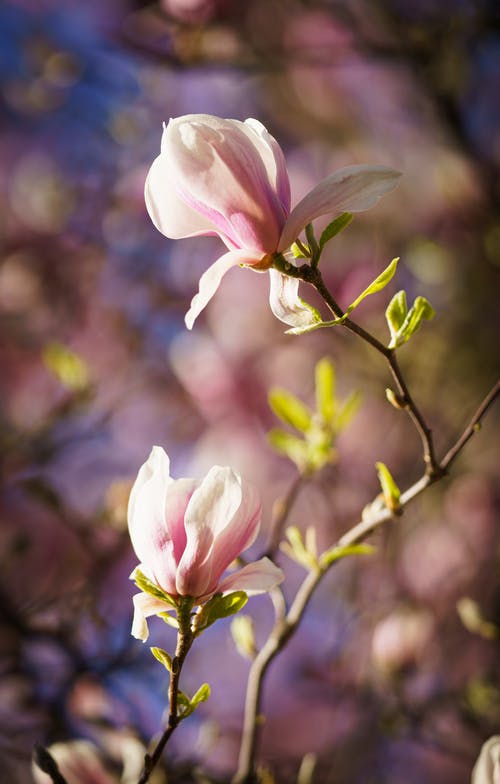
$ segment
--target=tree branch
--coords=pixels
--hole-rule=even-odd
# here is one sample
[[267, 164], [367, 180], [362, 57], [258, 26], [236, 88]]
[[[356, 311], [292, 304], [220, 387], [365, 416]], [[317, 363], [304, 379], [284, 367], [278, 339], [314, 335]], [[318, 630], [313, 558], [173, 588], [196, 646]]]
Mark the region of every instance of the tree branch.
[[[333, 564], [325, 568], [310, 571], [301, 585], [285, 618], [277, 621], [267, 641], [253, 662], [249, 675], [245, 707], [244, 722], [238, 769], [231, 784], [256, 784], [254, 761], [259, 732], [263, 681], [268, 668], [275, 656], [281, 651], [297, 629], [309, 601], [322, 578]], [[452, 463], [478, 428], [482, 418], [500, 393], [499, 381], [486, 396], [462, 434], [440, 462], [436, 464], [436, 470], [432, 473], [426, 471], [417, 481], [401, 494], [400, 501], [401, 510], [428, 487], [442, 478]], [[377, 507], [378, 499], [374, 499], [370, 512], [338, 539], [337, 546], [343, 547], [361, 543], [380, 526], [394, 517], [394, 513], [385, 506]]]

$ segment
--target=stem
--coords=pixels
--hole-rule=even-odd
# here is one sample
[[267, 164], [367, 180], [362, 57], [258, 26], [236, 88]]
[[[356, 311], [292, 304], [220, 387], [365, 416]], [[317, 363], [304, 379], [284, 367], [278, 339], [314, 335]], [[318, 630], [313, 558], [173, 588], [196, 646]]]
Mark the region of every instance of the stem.
[[275, 507], [275, 511], [271, 525], [271, 534], [268, 546], [264, 555], [272, 559], [281, 539], [283, 528], [286, 523], [288, 516], [306, 477], [302, 474], [298, 474], [289, 488], [285, 496], [277, 501]]
[[175, 655], [172, 660], [172, 667], [169, 688], [169, 712], [167, 725], [161, 737], [151, 755], [147, 754], [144, 761], [144, 768], [138, 784], [146, 784], [152, 772], [158, 763], [165, 747], [170, 737], [182, 719], [178, 712], [178, 699], [180, 676], [185, 659], [194, 639], [194, 635], [191, 625], [191, 611], [193, 602], [188, 596], [181, 602], [178, 609], [177, 618], [179, 625]]
[[[259, 735], [263, 683], [268, 667], [277, 654], [281, 651], [297, 629], [311, 596], [324, 575], [336, 562], [322, 570], [314, 570], [309, 572], [299, 589], [286, 617], [278, 619], [267, 641], [255, 659], [251, 667], [248, 680], [242, 736], [238, 768], [231, 784], [256, 784], [254, 761]], [[484, 399], [463, 432], [441, 461], [435, 463], [435, 470], [431, 473], [428, 469], [417, 481], [401, 494], [400, 503], [401, 510], [428, 487], [441, 479], [466, 444], [478, 429], [482, 418], [500, 393], [500, 382], [497, 383]], [[369, 516], [361, 520], [338, 539], [337, 546], [344, 547], [362, 542], [380, 526], [394, 517], [394, 513], [385, 506], [373, 511]]]
[[324, 572], [318, 570], [309, 572], [298, 591], [294, 601], [285, 618], [276, 623], [269, 637], [253, 662], [248, 679], [244, 717], [244, 725], [240, 750], [238, 770], [232, 780], [232, 784], [256, 784], [256, 777], [253, 762], [257, 745], [260, 725], [262, 693], [264, 677], [270, 664], [275, 657], [284, 647], [296, 630], [315, 588], [323, 576]]
[[[443, 472], [444, 467], [440, 466], [435, 454], [432, 432], [415, 402], [409, 390], [401, 370], [394, 350], [387, 347], [350, 318], [346, 318], [342, 323], [345, 328], [357, 335], [385, 358], [394, 381], [401, 401], [402, 407], [406, 409], [421, 439], [426, 470], [426, 474], [432, 479], [439, 478]], [[293, 276], [298, 277], [313, 286], [323, 299], [335, 317], [342, 318], [344, 313], [327, 288], [319, 271], [306, 264], [296, 269]]]

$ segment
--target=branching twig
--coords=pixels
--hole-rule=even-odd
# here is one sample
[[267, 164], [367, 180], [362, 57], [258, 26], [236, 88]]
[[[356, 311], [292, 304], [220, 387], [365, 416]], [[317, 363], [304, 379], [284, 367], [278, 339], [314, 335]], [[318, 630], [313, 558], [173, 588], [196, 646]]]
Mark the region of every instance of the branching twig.
[[[267, 641], [254, 660], [249, 675], [245, 707], [244, 723], [238, 768], [232, 784], [255, 784], [254, 760], [258, 736], [263, 681], [268, 668], [275, 656], [280, 652], [297, 629], [306, 607], [319, 582], [330, 567], [310, 571], [301, 585], [289, 610], [285, 617], [278, 618]], [[400, 394], [416, 426], [422, 441], [426, 466], [425, 472], [414, 484], [401, 494], [400, 503], [401, 510], [413, 499], [446, 474], [448, 469], [471, 437], [479, 428], [481, 420], [500, 392], [500, 381], [486, 396], [462, 434], [440, 462], [436, 459], [431, 432], [410, 394], [393, 352], [352, 322], [345, 320], [344, 325], [359, 335], [385, 356], [388, 361]], [[360, 543], [383, 524], [394, 517], [394, 512], [384, 506], [378, 508], [374, 503], [371, 510], [355, 525], [338, 540], [338, 546], [343, 547]], [[319, 287], [318, 289], [335, 315], [342, 315], [340, 309], [325, 288], [328, 300]]]
[[419, 434], [422, 444], [424, 461], [426, 466], [426, 474], [434, 479], [439, 477], [442, 470], [436, 458], [432, 433], [411, 394], [399, 366], [395, 350], [387, 347], [362, 327], [349, 318], [345, 318], [345, 314], [333, 297], [326, 286], [319, 270], [305, 263], [301, 267], [293, 268], [292, 274], [313, 286], [321, 296], [334, 316], [338, 318], [344, 318], [342, 324], [346, 329], [356, 334], [385, 358], [394, 381], [396, 385], [402, 408], [406, 409], [413, 423]]

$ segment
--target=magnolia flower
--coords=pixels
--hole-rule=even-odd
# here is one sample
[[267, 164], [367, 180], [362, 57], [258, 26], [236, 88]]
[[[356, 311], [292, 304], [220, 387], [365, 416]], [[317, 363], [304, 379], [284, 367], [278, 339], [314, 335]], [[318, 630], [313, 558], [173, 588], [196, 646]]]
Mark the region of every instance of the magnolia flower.
[[260, 271], [269, 269], [271, 278], [270, 304], [274, 314], [281, 320], [295, 327], [314, 323], [313, 311], [301, 301], [298, 295], [299, 280], [282, 274], [273, 268], [273, 254], [287, 252], [306, 226], [321, 215], [363, 211], [374, 205], [380, 197], [394, 188], [400, 176], [398, 172], [383, 166], [350, 166], [339, 170], [322, 181], [292, 209], [289, 178], [282, 149], [263, 125], [255, 119], [241, 121], [200, 114], [183, 116], [172, 120], [164, 128], [160, 154], [153, 163], [146, 180], [145, 193], [146, 206], [155, 226], [167, 237], [174, 239], [203, 235], [218, 235], [228, 249], [201, 277], [198, 293], [193, 299], [185, 322], [189, 329], [216, 291], [224, 274], [233, 266], [244, 265]]
[[472, 774], [471, 784], [500, 784], [500, 735], [492, 737], [487, 741], [483, 745], [479, 756], [474, 767]]
[[[255, 540], [260, 527], [261, 505], [255, 490], [230, 468], [214, 466], [202, 481], [186, 478], [175, 480], [169, 476], [169, 458], [161, 447], [155, 446], [139, 472], [131, 492], [128, 510], [128, 522], [131, 541], [140, 562], [139, 569], [163, 591], [173, 598], [189, 596], [198, 604], [202, 604], [215, 594], [242, 590], [249, 594], [257, 594], [270, 590], [283, 580], [283, 572], [267, 558], [251, 563], [223, 578], [223, 574], [231, 563]], [[134, 616], [132, 635], [144, 641], [148, 636], [146, 617], [173, 609], [171, 605], [149, 594], [142, 592], [134, 596]]]

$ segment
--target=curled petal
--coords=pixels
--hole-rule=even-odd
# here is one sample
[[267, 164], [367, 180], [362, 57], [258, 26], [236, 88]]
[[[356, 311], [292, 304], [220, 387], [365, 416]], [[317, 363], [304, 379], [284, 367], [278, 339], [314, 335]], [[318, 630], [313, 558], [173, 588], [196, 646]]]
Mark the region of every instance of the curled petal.
[[223, 277], [230, 268], [242, 264], [250, 264], [256, 263], [261, 259], [255, 258], [247, 251], [239, 250], [235, 250], [225, 254], [212, 264], [201, 277], [199, 283], [199, 290], [192, 300], [190, 308], [185, 317], [185, 322], [188, 329], [192, 329], [194, 323], [199, 314], [206, 306], [217, 290]]
[[304, 302], [298, 295], [299, 283], [299, 279], [284, 275], [274, 269], [269, 270], [270, 278], [270, 304], [273, 314], [281, 321], [293, 327], [305, 327], [321, 322], [320, 314], [311, 306]]
[[395, 188], [402, 174], [392, 169], [384, 166], [357, 165], [342, 168], [323, 180], [296, 205], [290, 214], [283, 229], [277, 251], [281, 252], [289, 248], [307, 224], [322, 215], [346, 212], [359, 212], [369, 209], [384, 195]]
[[281, 202], [277, 192], [278, 170], [281, 189], [283, 178], [271, 145], [261, 132], [253, 125], [230, 119], [224, 119], [207, 115], [187, 115], [170, 121], [163, 134], [161, 156], [165, 158], [171, 185], [181, 200], [193, 210], [205, 218], [230, 248], [246, 248], [262, 254], [275, 250], [288, 210]]
[[216, 590], [221, 575], [232, 561], [255, 540], [260, 524], [261, 504], [253, 487], [244, 481], [231, 468], [215, 466], [210, 471], [192, 496], [185, 515], [185, 525], [187, 536], [187, 544], [177, 573], [177, 592], [182, 595], [203, 596]]
[[177, 239], [203, 235], [214, 235], [218, 233], [213, 223], [206, 217], [193, 209], [181, 199], [175, 187], [175, 180], [170, 161], [166, 155], [160, 155], [154, 161], [148, 174], [145, 185], [145, 201], [148, 212], [153, 223], [160, 232], [171, 239]]
[[220, 583], [217, 590], [226, 593], [239, 590], [243, 590], [249, 595], [253, 595], [270, 591], [284, 580], [284, 572], [269, 559], [265, 557], [257, 561], [249, 564], [225, 578]]
[[[254, 133], [254, 143], [259, 150], [266, 168], [270, 182], [276, 191], [282, 205], [285, 214], [290, 213], [291, 199], [290, 184], [284, 155], [278, 143], [274, 138], [267, 130], [263, 124], [252, 118], [246, 119], [244, 125], [250, 127]], [[255, 136], [259, 138], [257, 143]]]
[[198, 483], [192, 479], [173, 480], [169, 475], [169, 459], [162, 447], [154, 446], [148, 459], [140, 469], [131, 492], [128, 509], [128, 519], [129, 531], [133, 547], [150, 578], [154, 580], [167, 592], [175, 594], [175, 577], [177, 564], [185, 547], [186, 537], [183, 522], [185, 509], [194, 490]]
[[162, 612], [172, 611], [172, 606], [165, 602], [148, 594], [142, 592], [133, 596], [134, 614], [131, 633], [136, 639], [140, 639], [144, 642], [148, 639], [149, 631], [146, 619], [153, 615], [157, 615]]

